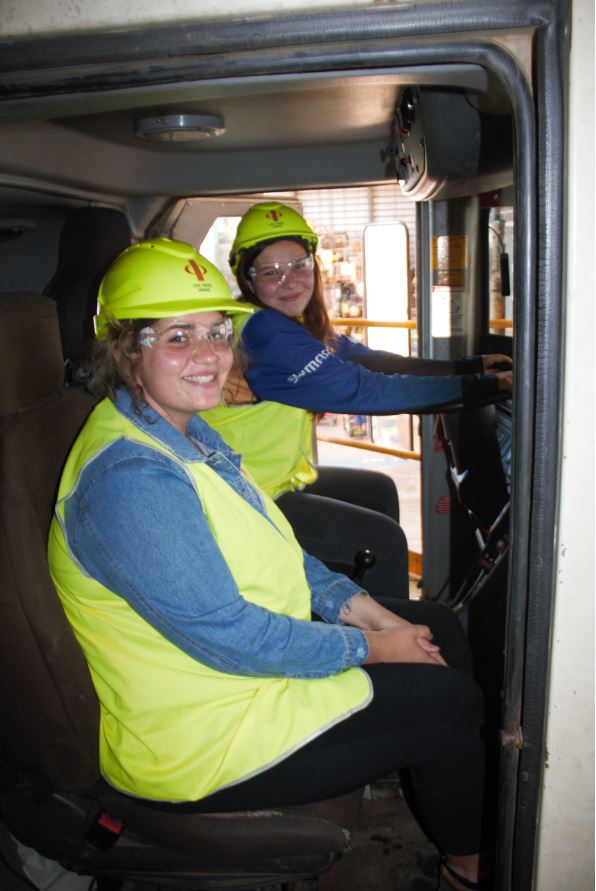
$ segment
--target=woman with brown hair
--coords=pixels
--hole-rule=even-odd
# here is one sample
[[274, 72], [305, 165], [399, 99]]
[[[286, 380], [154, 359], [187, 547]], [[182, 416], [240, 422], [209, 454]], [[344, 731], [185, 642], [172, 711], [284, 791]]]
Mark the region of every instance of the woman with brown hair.
[[411, 773], [418, 811], [457, 887], [478, 877], [481, 840], [482, 783], [481, 694], [470, 676], [470, 656], [461, 627], [451, 612], [438, 604], [396, 601], [388, 608], [302, 551], [281, 511], [245, 475], [240, 459], [196, 413], [216, 405], [233, 360], [231, 318], [251, 310], [233, 298], [220, 272], [185, 243], [158, 238], [129, 247], [110, 267], [100, 286], [95, 371], [104, 396], [90, 415], [71, 450], [62, 475], [48, 549], [52, 579], [87, 660], [100, 703], [100, 769], [106, 780], [126, 794], [169, 804], [183, 811], [230, 811], [296, 804], [338, 796], [404, 767]]
[[367, 470], [314, 466], [313, 441], [315, 417], [322, 412], [361, 414], [427, 413], [492, 401], [511, 390], [511, 361], [501, 354], [465, 358], [454, 362], [417, 359], [374, 350], [333, 331], [324, 301], [322, 281], [316, 258], [317, 235], [297, 211], [278, 202], [254, 204], [241, 219], [229, 258], [244, 301], [259, 310], [239, 323], [238, 332], [247, 363], [242, 374], [232, 375], [224, 392], [224, 405], [203, 415], [242, 456], [248, 469], [288, 517], [301, 544], [328, 564], [348, 572], [356, 552], [367, 547], [376, 554], [376, 565], [365, 574], [370, 591], [392, 596], [408, 597], [407, 543], [399, 522], [399, 502], [394, 483], [387, 475]]

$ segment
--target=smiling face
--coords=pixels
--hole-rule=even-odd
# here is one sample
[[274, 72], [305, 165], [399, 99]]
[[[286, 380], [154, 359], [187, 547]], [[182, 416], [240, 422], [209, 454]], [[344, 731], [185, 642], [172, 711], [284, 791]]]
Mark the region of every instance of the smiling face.
[[233, 362], [233, 354], [225, 328], [223, 315], [218, 312], [203, 312], [183, 315], [170, 319], [161, 319], [141, 331], [139, 342], [141, 346], [141, 359], [137, 371], [137, 382], [141, 386], [145, 402], [183, 433], [192, 415], [199, 411], [215, 407], [219, 404], [222, 387]]
[[[309, 257], [308, 252], [303, 245], [293, 240], [280, 240], [266, 246], [258, 255], [253, 262], [255, 273], [252, 279], [252, 286], [256, 295], [264, 306], [277, 310], [287, 316], [294, 318], [302, 314], [312, 298], [314, 286], [314, 268], [310, 266], [295, 269], [288, 265]], [[275, 268], [275, 263], [286, 268], [287, 272], [282, 277], [282, 281], [268, 280], [268, 272]]]

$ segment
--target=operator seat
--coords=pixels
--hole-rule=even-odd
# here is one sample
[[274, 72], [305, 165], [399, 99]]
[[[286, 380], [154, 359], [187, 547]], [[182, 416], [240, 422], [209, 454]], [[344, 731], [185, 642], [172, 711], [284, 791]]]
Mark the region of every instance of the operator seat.
[[466, 515], [475, 539], [475, 545], [471, 563], [458, 588], [446, 602], [451, 608], [460, 609], [474, 598], [493, 568], [507, 557], [509, 542], [509, 486], [499, 434], [499, 412], [501, 402], [440, 415], [440, 427], [448, 465], [448, 473], [458, 501]]
[[498, 438], [498, 405], [494, 403], [475, 408], [467, 408], [461, 411], [441, 414], [441, 419], [444, 436], [448, 445], [447, 454], [450, 466], [450, 471], [460, 503], [468, 513], [473, 524], [484, 538], [509, 501], [509, 491]]
[[48, 533], [57, 486], [65, 458], [76, 435], [95, 403], [89, 394], [63, 384], [63, 364], [55, 302], [43, 296], [26, 292], [0, 293], [0, 555], [0, 786], [1, 820], [21, 843], [81, 874], [194, 889], [256, 889], [268, 884], [316, 877], [348, 848], [345, 829], [355, 820], [361, 793], [305, 806], [253, 812], [187, 815], [122, 795], [102, 780], [98, 771], [99, 706], [86, 662], [64, 613], [50, 577], [46, 553]]

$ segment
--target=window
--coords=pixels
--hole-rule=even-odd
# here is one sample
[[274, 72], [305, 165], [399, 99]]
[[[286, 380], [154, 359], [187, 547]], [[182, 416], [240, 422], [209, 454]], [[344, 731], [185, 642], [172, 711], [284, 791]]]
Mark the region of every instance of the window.
[[489, 296], [489, 334], [513, 337], [513, 302], [514, 298], [513, 240], [514, 234], [513, 207], [495, 207], [490, 210], [488, 221]]

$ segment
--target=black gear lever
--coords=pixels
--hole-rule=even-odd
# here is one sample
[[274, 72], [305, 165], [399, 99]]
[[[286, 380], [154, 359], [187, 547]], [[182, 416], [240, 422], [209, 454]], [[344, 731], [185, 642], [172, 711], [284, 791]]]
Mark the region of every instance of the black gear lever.
[[366, 548], [357, 552], [354, 557], [354, 561], [355, 567], [350, 577], [352, 581], [360, 583], [366, 571], [374, 566], [376, 562], [376, 554], [371, 550]]

